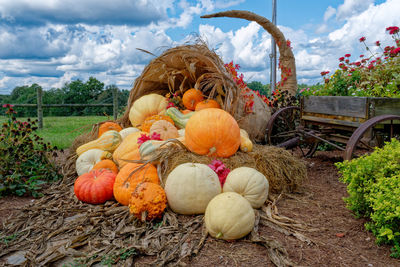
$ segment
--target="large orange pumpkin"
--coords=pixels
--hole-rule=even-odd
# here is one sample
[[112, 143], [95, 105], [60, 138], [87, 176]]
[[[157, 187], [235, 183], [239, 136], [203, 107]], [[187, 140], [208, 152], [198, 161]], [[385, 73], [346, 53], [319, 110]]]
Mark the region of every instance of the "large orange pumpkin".
[[173, 125], [174, 125], [174, 121], [169, 116], [165, 115], [153, 115], [151, 116], [146, 118], [142, 124], [141, 126], [141, 130], [145, 132], [150, 132], [150, 129], [154, 122], [161, 120], [165, 120], [169, 122]]
[[95, 169], [108, 169], [112, 171], [117, 174], [118, 172], [118, 168], [117, 166], [112, 160], [108, 159], [104, 159], [100, 161], [93, 166], [92, 170]]
[[160, 185], [153, 183], [145, 182], [138, 185], [130, 198], [129, 207], [130, 212], [134, 214], [138, 218], [142, 221], [148, 220], [149, 221], [161, 217], [166, 207], [167, 200], [165, 191]]
[[195, 110], [197, 111], [208, 108], [221, 108], [221, 107], [217, 101], [212, 99], [207, 99], [202, 101], [197, 104]]
[[124, 159], [127, 160], [140, 160], [139, 146], [138, 146], [137, 142], [140, 137], [143, 134], [147, 134], [144, 132], [135, 132], [133, 133], [128, 135], [121, 143], [118, 147], [113, 153], [113, 159], [118, 165], [120, 169], [125, 166], [128, 162], [124, 161]]
[[158, 175], [157, 170], [153, 165], [149, 164], [146, 165], [140, 169], [137, 169], [144, 164], [132, 163], [128, 163], [121, 169], [116, 177], [113, 190], [114, 196], [117, 201], [121, 204], [127, 206], [129, 202], [131, 195], [135, 190], [138, 184], [144, 182], [148, 182], [155, 183], [159, 184], [159, 179]]
[[201, 91], [193, 88], [188, 90], [183, 94], [182, 101], [184, 106], [188, 109], [193, 111], [194, 110], [195, 110], [196, 105], [204, 99]]
[[122, 127], [118, 124], [114, 122], [104, 122], [99, 126], [98, 133], [98, 137], [100, 137], [103, 133], [108, 131], [110, 130], [114, 130], [118, 132], [122, 130]]
[[99, 170], [93, 170], [78, 177], [74, 184], [74, 192], [77, 198], [81, 201], [92, 204], [99, 204], [103, 203], [108, 200], [112, 199], [113, 195], [113, 187], [116, 176], [115, 173], [107, 169], [101, 169]]
[[240, 129], [235, 119], [227, 112], [221, 109], [213, 108], [209, 108], [203, 110], [197, 111], [187, 122], [185, 130], [185, 143], [187, 148], [191, 151], [198, 154], [203, 155], [222, 157], [230, 157], [237, 151], [241, 143], [240, 134]]

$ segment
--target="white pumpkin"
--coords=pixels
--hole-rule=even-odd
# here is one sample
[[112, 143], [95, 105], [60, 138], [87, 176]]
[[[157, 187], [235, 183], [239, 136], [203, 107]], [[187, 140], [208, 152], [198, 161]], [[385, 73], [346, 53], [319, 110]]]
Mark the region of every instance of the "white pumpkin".
[[132, 133], [137, 132], [141, 131], [140, 130], [140, 129], [133, 127], [127, 127], [129, 128], [125, 128], [123, 129], [119, 132], [122, 139], [122, 140], [127, 136]]
[[134, 127], [142, 124], [145, 119], [150, 116], [155, 115], [160, 115], [164, 114], [167, 106], [167, 100], [164, 96], [157, 94], [149, 94], [141, 97], [135, 101], [130, 109], [129, 115], [129, 119], [131, 123]]
[[89, 149], [81, 154], [76, 161], [76, 171], [78, 175], [79, 176], [90, 171], [93, 167], [95, 164], [104, 159], [110, 159], [112, 158], [112, 154], [110, 152], [104, 151], [100, 149]]
[[260, 172], [253, 168], [247, 167], [239, 167], [229, 172], [223, 187], [223, 192], [235, 192], [241, 195], [246, 199], [247, 199], [253, 208], [259, 208], [263, 205], [266, 200], [268, 196], [269, 187], [269, 183], [266, 177]]
[[252, 231], [255, 221], [255, 213], [249, 202], [242, 196], [234, 192], [225, 192], [218, 195], [211, 200], [206, 208], [204, 220], [205, 220], [205, 225], [208, 232], [213, 237], [226, 240], [232, 240], [242, 238]]
[[165, 190], [170, 208], [175, 212], [181, 214], [203, 214], [210, 200], [221, 192], [221, 186], [217, 175], [208, 165], [197, 163], [184, 163], [177, 166], [168, 176], [165, 186]]

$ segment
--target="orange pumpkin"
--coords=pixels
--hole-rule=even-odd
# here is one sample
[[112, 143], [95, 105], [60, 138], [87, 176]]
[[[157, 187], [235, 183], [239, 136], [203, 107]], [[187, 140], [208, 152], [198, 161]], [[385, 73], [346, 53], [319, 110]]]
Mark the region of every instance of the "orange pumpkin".
[[171, 125], [174, 125], [174, 122], [169, 116], [165, 115], [153, 115], [151, 116], [146, 118], [141, 126], [141, 130], [145, 132], [150, 132], [150, 129], [154, 122], [155, 123], [156, 121], [163, 120], [167, 121], [173, 124]]
[[144, 132], [135, 132], [131, 134], [130, 134], [126, 137], [125, 138], [118, 147], [113, 153], [113, 159], [118, 165], [120, 169], [125, 166], [128, 162], [124, 161], [124, 159], [127, 160], [140, 160], [139, 146], [138, 146], [137, 142], [141, 135], [142, 134], [147, 134]]
[[187, 114], [191, 112], [192, 112], [192, 110], [186, 109], [185, 110], [181, 110], [182, 115], [183, 114]]
[[170, 122], [163, 120], [159, 120], [152, 125], [150, 129], [150, 136], [152, 136], [154, 132], [155, 133], [160, 134], [161, 141], [162, 140], [166, 140], [179, 137], [178, 129], [172, 124]]
[[193, 88], [188, 90], [183, 94], [182, 101], [184, 106], [188, 109], [193, 111], [194, 110], [195, 110], [196, 105], [204, 99], [201, 91]]
[[105, 159], [100, 161], [93, 166], [92, 170], [95, 169], [108, 169], [112, 171], [117, 174], [118, 173], [118, 169], [117, 165], [111, 160], [109, 159]]
[[203, 155], [222, 157], [231, 157], [238, 149], [241, 142], [240, 133], [240, 129], [235, 119], [227, 112], [221, 109], [213, 108], [207, 108], [196, 112], [187, 122], [185, 130], [185, 143], [187, 148], [191, 151], [198, 154]]
[[122, 130], [122, 127], [118, 124], [114, 122], [104, 122], [99, 126], [98, 133], [98, 137], [100, 137], [103, 133], [108, 131], [110, 130], [114, 130], [118, 132]]
[[166, 207], [167, 200], [165, 191], [160, 185], [153, 183], [145, 182], [139, 184], [136, 189], [131, 196], [129, 203], [129, 208], [130, 212], [134, 214], [138, 218], [142, 221], [148, 220], [149, 221], [161, 217]]
[[215, 100], [211, 99], [207, 99], [202, 101], [197, 104], [195, 110], [197, 111], [208, 108], [221, 108], [220, 104]]
[[[113, 193], [116, 200], [121, 204], [127, 206], [129, 202], [131, 195], [135, 190], [138, 184], [144, 182], [148, 182], [155, 183], [159, 184], [159, 179], [158, 175], [157, 170], [153, 165], [149, 164], [145, 165], [136, 163], [128, 163], [121, 169], [116, 177], [113, 189]], [[141, 169], [137, 169], [142, 166], [144, 166]]]
[[116, 174], [109, 170], [105, 169], [98, 170], [93, 170], [78, 177], [74, 184], [74, 192], [77, 198], [81, 201], [92, 204], [100, 204], [112, 199], [113, 195], [113, 187], [116, 176]]

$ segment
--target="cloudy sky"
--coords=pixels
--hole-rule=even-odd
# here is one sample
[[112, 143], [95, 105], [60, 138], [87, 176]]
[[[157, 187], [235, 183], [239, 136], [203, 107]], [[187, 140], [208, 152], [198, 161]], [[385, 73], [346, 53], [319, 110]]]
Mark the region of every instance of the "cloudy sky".
[[[46, 90], [55, 87], [61, 88], [64, 83], [79, 79], [86, 81], [91, 75], [108, 85], [114, 84], [123, 89], [129, 89], [136, 78], [153, 57], [136, 49], [140, 48], [159, 55], [166, 49], [191, 41], [199, 36], [227, 62], [232, 60], [240, 65], [247, 81], [257, 80], [268, 84], [270, 79], [269, 56], [271, 50], [271, 36], [256, 23], [238, 19], [224, 18], [200, 19], [201, 15], [232, 9], [248, 10], [270, 19], [272, 0], [161, 0], [22, 0], [0, 0], [0, 94], [7, 94], [16, 86], [38, 83]], [[296, 60], [298, 79], [300, 83], [314, 84], [321, 81], [320, 72], [324, 70], [335, 70], [338, 64], [338, 58], [349, 52], [355, 61], [361, 53], [368, 55], [358, 39], [364, 35], [373, 52], [375, 43], [378, 39], [383, 45], [394, 45], [384, 28], [391, 26], [400, 26], [400, 0], [333, 0], [329, 1], [313, 0], [277, 0], [277, 24], [286, 37], [291, 41]]]

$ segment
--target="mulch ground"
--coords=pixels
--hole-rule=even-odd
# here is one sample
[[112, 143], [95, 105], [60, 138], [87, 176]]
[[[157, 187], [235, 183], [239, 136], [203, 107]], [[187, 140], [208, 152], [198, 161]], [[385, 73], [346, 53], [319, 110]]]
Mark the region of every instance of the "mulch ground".
[[[310, 231], [302, 232], [311, 242], [300, 241], [298, 238], [281, 233], [265, 225], [259, 225], [259, 234], [279, 241], [286, 249], [292, 262], [299, 266], [400, 266], [400, 259], [390, 258], [390, 246], [376, 246], [374, 236], [364, 229], [365, 219], [357, 219], [346, 207], [343, 199], [346, 195], [346, 186], [339, 181], [339, 176], [333, 163], [342, 160], [337, 152], [317, 152], [313, 159], [306, 159], [308, 171], [308, 178], [296, 194], [282, 194], [277, 203], [277, 207], [280, 214], [294, 219], [307, 225]], [[186, 259], [182, 264], [194, 266], [273, 266], [263, 246], [244, 240], [229, 242], [222, 241], [207, 237], [203, 247], [196, 257]], [[31, 198], [5, 197], [0, 200], [0, 224], [6, 217], [17, 213], [19, 208], [35, 200]], [[150, 263], [155, 260], [156, 256], [140, 256], [133, 261], [129, 260], [124, 263], [134, 266], [142, 266]]]

